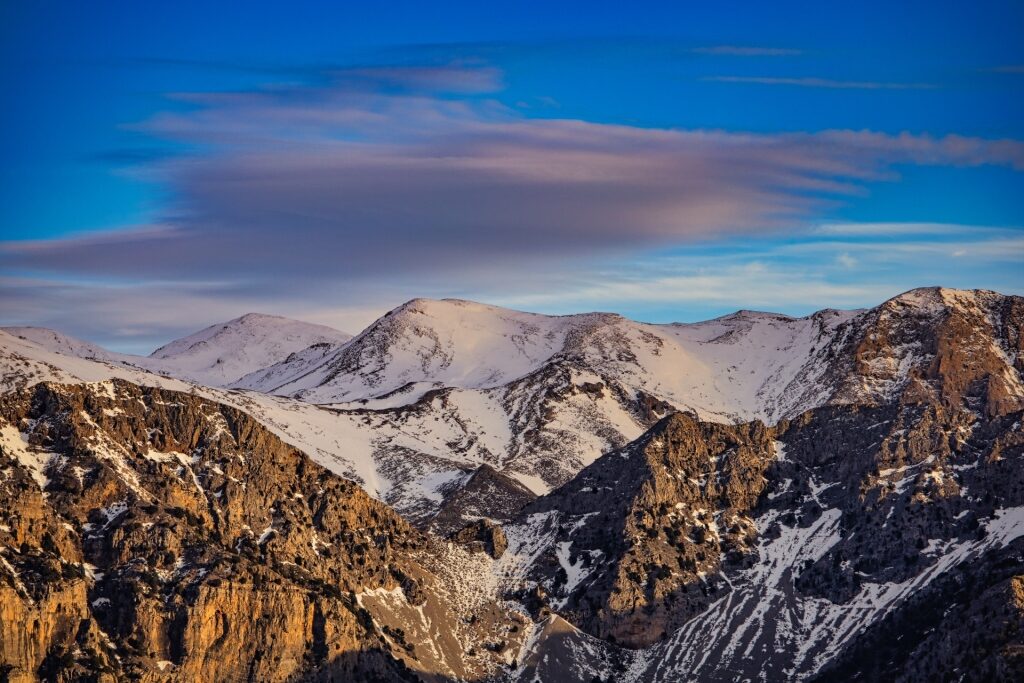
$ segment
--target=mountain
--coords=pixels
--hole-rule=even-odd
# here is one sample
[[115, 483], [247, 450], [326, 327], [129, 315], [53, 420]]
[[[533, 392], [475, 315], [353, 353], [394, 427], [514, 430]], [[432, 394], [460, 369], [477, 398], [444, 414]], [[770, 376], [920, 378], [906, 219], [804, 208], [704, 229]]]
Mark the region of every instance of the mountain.
[[607, 313], [547, 318], [464, 302], [411, 301], [338, 348], [308, 348], [275, 369], [278, 379], [300, 362], [309, 376], [273, 393], [198, 385], [131, 366], [56, 353], [26, 339], [0, 331], [0, 504], [7, 513], [0, 535], [0, 620], [33, 625], [0, 638], [0, 662], [11, 681], [44, 678], [270, 680], [580, 681], [885, 680], [1021, 680], [1024, 667], [1024, 299], [991, 292], [930, 288], [909, 292], [862, 312], [824, 311], [802, 319], [748, 311], [693, 325], [643, 325]]
[[277, 364], [271, 372], [256, 373], [239, 381], [235, 386], [287, 395], [322, 404], [360, 403], [368, 407], [381, 408], [412, 404], [431, 389], [448, 388], [483, 391], [505, 387], [554, 368], [572, 365], [582, 371], [596, 372], [678, 403], [710, 419], [771, 418], [788, 410], [798, 410], [790, 384], [798, 379], [810, 352], [834, 336], [839, 325], [855, 316], [854, 312], [824, 311], [803, 319], [745, 311], [704, 323], [659, 325], [638, 323], [613, 314], [593, 313], [568, 316], [546, 316], [509, 310], [466, 301], [415, 299], [386, 314], [345, 346], [325, 355], [314, 365], [306, 356]]
[[37, 345], [55, 353], [86, 359], [110, 362], [120, 362], [129, 356], [109, 351], [97, 345], [47, 328], [37, 327], [23, 327], [11, 326], [0, 328], [4, 332]]
[[148, 358], [158, 361], [156, 367], [165, 368], [176, 377], [214, 386], [225, 386], [255, 370], [287, 359], [291, 354], [302, 351], [313, 345], [341, 345], [352, 336], [325, 326], [312, 324], [277, 316], [250, 313], [224, 323], [213, 325], [193, 334], [166, 344], [152, 353]]
[[[723, 423], [759, 419], [769, 424], [823, 405], [892, 403], [908, 388], [937, 384], [947, 387], [952, 401], [963, 391], [1014, 407], [1024, 403], [1024, 386], [1019, 373], [1021, 299], [992, 292], [930, 288], [910, 291], [864, 312], [821, 311], [803, 319], [748, 311], [696, 324], [646, 325], [605, 313], [557, 317], [521, 313], [470, 302], [414, 300], [383, 317], [351, 341], [336, 347], [313, 346], [264, 371], [280, 378], [289, 365], [299, 364], [308, 375], [299, 384], [264, 386], [283, 398], [247, 392], [245, 400], [282, 436], [337, 473], [356, 478], [367, 490], [418, 524], [427, 524], [467, 472], [485, 463], [540, 495], [566, 482], [603, 453], [626, 445], [667, 414], [678, 411]], [[312, 399], [327, 401], [325, 410], [309, 408]], [[236, 405], [243, 397], [209, 395]]]
[[1024, 576], [1024, 434], [1021, 410], [992, 418], [928, 401], [874, 408], [840, 406], [820, 408], [770, 429], [758, 422], [732, 426], [703, 423], [682, 414], [668, 417], [626, 448], [606, 454], [561, 488], [528, 505], [504, 530], [508, 547], [496, 564], [506, 590], [520, 596], [538, 621], [554, 615], [576, 626], [565, 635], [573, 644], [536, 641], [524, 657], [540, 680], [557, 680], [566, 648], [578, 652], [589, 643], [588, 666], [600, 680], [608, 669], [620, 671], [613, 679], [634, 681], [833, 680], [1019, 680], [1024, 670], [1024, 605], [1019, 592]]
[[0, 618], [5, 626], [0, 643], [0, 662], [5, 680], [320, 680], [415, 681], [423, 671], [434, 680], [479, 679], [506, 664], [504, 650], [487, 644], [522, 641], [527, 620], [466, 583], [477, 560], [468, 552], [421, 535], [388, 508], [285, 444], [241, 411], [185, 393], [145, 387], [117, 380], [91, 385], [38, 384], [6, 396], [0, 411], [0, 504], [5, 512], [0, 538]]
[[[949, 315], [964, 319], [964, 326], [990, 328], [997, 345], [1006, 343], [999, 321], [1015, 299], [992, 292], [927, 288], [908, 292], [867, 311], [824, 310], [803, 318], [747, 311], [700, 323], [657, 325], [634, 322], [613, 314], [594, 313], [569, 316], [542, 316], [457, 300], [413, 300], [386, 314], [345, 346], [295, 357], [242, 379], [235, 386], [297, 397], [318, 404], [358, 404], [377, 409], [413, 404], [431, 389], [449, 388], [484, 392], [523, 384], [536, 375], [568, 367], [579, 373], [593, 373], [634, 393], [643, 392], [709, 420], [726, 422], [755, 419], [772, 422], [829, 402], [883, 401], [930, 352], [921, 336], [934, 335]], [[868, 356], [880, 353], [877, 364]]]
[[[878, 408], [827, 407], [771, 428], [757, 422], [733, 426], [670, 415], [629, 446], [604, 455], [567, 485], [527, 505], [503, 530], [472, 525], [456, 538], [466, 549], [417, 532], [392, 511], [286, 445], [241, 411], [199, 397], [115, 380], [91, 385], [37, 384], [6, 396], [2, 408], [0, 504], [9, 512], [1, 529], [0, 612], [5, 622], [33, 625], [0, 641], [0, 657], [11, 680], [57, 679], [368, 680], [620, 681], [732, 680], [736, 677], [856, 679], [866, 660], [879, 677], [912, 680], [944, 679], [972, 664], [964, 680], [1016, 680], [1024, 664], [1016, 654], [1024, 608], [1016, 593], [1024, 575], [1024, 439], [1021, 410], [991, 419], [931, 402]], [[976, 631], [957, 628], [965, 616], [979, 621]]]
[[[736, 426], [702, 422], [678, 412], [661, 421], [636, 441], [597, 460], [561, 488], [529, 504], [505, 530], [510, 542], [509, 562], [514, 576], [523, 572], [542, 587], [546, 604], [580, 628], [605, 640], [635, 648], [652, 645], [707, 608], [714, 595], [714, 577], [726, 562], [742, 565], [753, 547], [757, 530], [749, 516], [766, 483], [765, 472], [776, 456], [774, 434], [759, 421]], [[543, 539], [543, 551], [526, 566], [519, 566], [519, 549], [529, 544], [535, 553], [537, 540]]]
[[743, 312], [705, 323], [650, 326], [607, 313], [547, 317], [458, 300], [431, 301], [418, 298], [387, 314], [341, 348], [300, 355], [242, 379], [233, 385], [328, 405], [342, 415], [360, 415], [375, 436], [371, 452], [381, 481], [396, 482], [378, 493], [408, 516], [420, 520], [436, 511], [437, 490], [430, 488], [443, 471], [456, 478], [462, 466], [488, 463], [539, 494], [563, 483], [605, 451], [624, 445], [666, 414], [681, 409], [711, 420], [769, 419], [828, 400], [816, 378], [828, 370], [828, 362], [819, 358], [846, 331], [857, 313], [826, 311], [799, 320], [773, 314]]
[[225, 386], [255, 370], [267, 367], [313, 348], [334, 348], [350, 339], [351, 335], [327, 327], [270, 315], [250, 313], [238, 318], [212, 326], [162, 346], [147, 357], [116, 353], [53, 330], [31, 327], [5, 327], [3, 331], [36, 344], [52, 352], [82, 358], [137, 367], [153, 372], [209, 386]]
[[[822, 311], [801, 319], [748, 311], [696, 324], [647, 325], [606, 314], [554, 317], [525, 314], [467, 302], [415, 300], [389, 313], [343, 347], [323, 355], [315, 371], [304, 360], [302, 380], [263, 389], [329, 404], [341, 420], [362, 421], [374, 438], [366, 457], [375, 463], [379, 495], [414, 520], [433, 514], [440, 499], [436, 487], [461, 476], [464, 467], [487, 463], [541, 495], [569, 480], [603, 453], [627, 444], [667, 414], [678, 411], [721, 423], [759, 419], [770, 424], [823, 405], [889, 404], [910, 388], [940, 384], [956, 401], [963, 391], [1010, 407], [1024, 405], [1024, 387], [1019, 374], [1021, 299], [988, 292], [931, 288], [909, 292], [866, 311]], [[285, 363], [273, 368], [281, 378]]]

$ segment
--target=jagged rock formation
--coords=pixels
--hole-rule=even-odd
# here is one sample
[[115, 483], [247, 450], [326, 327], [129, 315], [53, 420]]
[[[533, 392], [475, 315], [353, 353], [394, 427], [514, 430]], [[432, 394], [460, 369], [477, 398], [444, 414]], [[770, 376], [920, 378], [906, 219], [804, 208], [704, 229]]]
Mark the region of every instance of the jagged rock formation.
[[445, 492], [443, 504], [430, 521], [429, 529], [440, 535], [446, 535], [480, 519], [498, 522], [506, 522], [513, 518], [521, 509], [536, 498], [535, 494], [514, 479], [502, 474], [489, 465], [483, 463], [451, 492]]
[[741, 564], [747, 560], [757, 530], [748, 516], [766, 482], [762, 475], [776, 455], [771, 431], [759, 423], [735, 426], [702, 423], [689, 416], [677, 414], [664, 419], [636, 442], [602, 457], [566, 485], [526, 507], [521, 516], [526, 528], [516, 528], [515, 533], [546, 536], [547, 549], [535, 558], [527, 577], [542, 584], [550, 604], [569, 621], [603, 639], [633, 648], [651, 645], [705, 608], [718, 592], [703, 577], [719, 573], [724, 563]]
[[[374, 595], [387, 594], [425, 606], [441, 621], [460, 622], [456, 603], [435, 597], [436, 576], [418, 558], [435, 552], [431, 543], [385, 506], [285, 444], [244, 413], [191, 395], [114, 382], [90, 386], [40, 385], [6, 397], [0, 409], [3, 431], [0, 447], [0, 505], [6, 516], [0, 531], [0, 663], [8, 680], [77, 680], [88, 675], [103, 680], [414, 680], [417, 668], [438, 675], [478, 676], [497, 664], [489, 650], [467, 658], [460, 642], [450, 643], [443, 662], [376, 625]], [[466, 632], [483, 641], [496, 625], [479, 619]]]
[[[1015, 596], [1004, 602], [1024, 569], [1024, 415], [960, 390], [964, 379], [941, 374], [908, 383], [892, 406], [824, 406], [771, 428], [756, 424], [729, 426], [702, 424], [682, 415], [666, 419], [628, 448], [605, 455], [567, 485], [529, 505], [507, 531], [510, 548], [501, 559], [507, 590], [532, 598], [535, 615], [552, 610], [603, 641], [650, 648], [633, 653], [628, 670], [640, 681], [672, 681], [684, 671], [704, 681], [732, 680], [737, 676], [775, 680], [799, 677], [935, 680], [969, 673], [977, 680], [1014, 680], [1024, 643]], [[979, 619], [988, 614], [999, 615], [996, 624], [967, 635], [957, 631], [957, 618]], [[625, 655], [605, 651], [594, 659], [606, 667]], [[984, 373], [967, 385], [992, 386]], [[970, 376], [977, 368], [968, 362], [955, 367]]]

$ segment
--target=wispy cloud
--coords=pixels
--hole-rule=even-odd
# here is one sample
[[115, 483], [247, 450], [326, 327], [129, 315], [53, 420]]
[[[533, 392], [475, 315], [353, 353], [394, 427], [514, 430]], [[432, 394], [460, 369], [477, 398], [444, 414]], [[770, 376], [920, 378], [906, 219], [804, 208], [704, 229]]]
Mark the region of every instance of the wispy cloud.
[[[647, 320], [688, 322], [743, 308], [750, 308], [799, 314], [825, 307], [862, 307], [867, 302], [878, 303], [900, 292], [889, 284], [864, 282], [852, 283], [834, 282], [818, 274], [808, 274], [754, 261], [745, 264], [727, 265], [716, 269], [629, 279], [617, 278], [594, 280], [576, 290], [566, 292], [559, 298], [549, 294], [511, 298], [500, 302], [515, 307], [548, 310], [591, 310], [596, 302], [600, 310], [619, 310], [625, 307], [647, 306], [659, 312]], [[708, 313], [692, 313], [695, 307]], [[799, 311], [793, 308], [794, 302], [799, 302]], [[678, 312], [674, 317], [670, 311], [674, 309]]]
[[[832, 236], [813, 230], [782, 240], [750, 239], [743, 249], [721, 243], [697, 245], [658, 256], [651, 255], [583, 273], [570, 274], [547, 291], [501, 297], [496, 301], [509, 306], [560, 313], [591, 309], [636, 311], [635, 317], [659, 321], [694, 321], [745, 307], [801, 315], [826, 307], [857, 308], [874, 305], [906, 290], [930, 284], [968, 288], [985, 287], [1016, 294], [1024, 294], [1024, 285], [1015, 266], [1024, 256], [1024, 237], [1019, 230], [998, 227], [939, 225], [931, 235], [920, 231], [922, 224], [888, 224], [895, 238], [882, 243], [871, 240], [837, 241]], [[867, 223], [863, 231], [850, 222], [844, 231], [857, 235], [871, 235], [877, 226]], [[935, 263], [942, 262], [941, 276], [936, 277]]]
[[184, 279], [208, 271], [250, 277], [256, 263], [266, 286], [296, 275], [351, 280], [378, 274], [383, 267], [413, 273], [466, 271], [496, 261], [531, 264], [670, 245], [675, 243], [806, 225], [817, 211], [858, 192], [864, 182], [891, 179], [898, 164], [965, 165], [998, 164], [1024, 170], [1024, 143], [949, 135], [941, 137], [842, 130], [813, 133], [750, 134], [712, 130], [651, 129], [564, 119], [532, 119], [490, 97], [502, 76], [486, 66], [351, 69], [323, 86], [290, 86], [238, 92], [177, 94], [194, 108], [161, 113], [135, 128], [156, 138], [202, 146], [204, 151], [149, 164], [146, 178], [166, 183], [176, 200], [159, 226], [83, 237], [0, 245], [0, 264], [81, 274]]
[[903, 238], [915, 236], [922, 236], [937, 238], [945, 236], [961, 237], [965, 235], [977, 235], [985, 239], [1016, 234], [1024, 228], [994, 228], [990, 226], [923, 222], [847, 222], [839, 223], [833, 222], [819, 225], [813, 229], [812, 235], [842, 237], [866, 237], [871, 238], [890, 237]]
[[802, 54], [802, 50], [790, 48], [751, 46], [721, 45], [697, 47], [692, 49], [693, 53], [701, 54], [723, 56], [754, 57], [763, 56], [796, 56]]
[[745, 233], [765, 233], [807, 224], [817, 210], [854, 192], [860, 183], [888, 178], [894, 164], [1000, 164], [1024, 169], [1024, 145], [1016, 141], [838, 131], [770, 135], [642, 129], [565, 120], [527, 120], [488, 101], [470, 104], [419, 98], [319, 102], [316, 107], [275, 96], [221, 100], [196, 113], [153, 119], [153, 132], [219, 145], [211, 155], [166, 161], [154, 172], [168, 182], [179, 199], [173, 218], [158, 226], [65, 239], [0, 244], [0, 264], [78, 274], [175, 279], [211, 272], [249, 278], [256, 267], [266, 288], [297, 276], [349, 280], [378, 275], [383, 269], [408, 273], [463, 272], [502, 261], [511, 268], [548, 266], [568, 257], [575, 259]]
[[1024, 64], [1015, 64], [1011, 65], [1002, 65], [985, 69], [988, 71], [996, 73], [1011, 74], [1024, 74]]
[[907, 90], [936, 89], [938, 85], [922, 83], [840, 80], [815, 77], [772, 77], [750, 76], [716, 75], [701, 79], [710, 82], [791, 86], [811, 88], [842, 89], [887, 90]]

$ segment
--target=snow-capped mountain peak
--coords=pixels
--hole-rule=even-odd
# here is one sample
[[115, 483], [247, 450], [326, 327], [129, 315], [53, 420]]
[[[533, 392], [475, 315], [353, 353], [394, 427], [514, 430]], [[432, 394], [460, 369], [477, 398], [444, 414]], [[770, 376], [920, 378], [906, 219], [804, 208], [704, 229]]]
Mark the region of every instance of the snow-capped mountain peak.
[[249, 313], [232, 320], [211, 326], [165, 345], [153, 352], [150, 357], [173, 369], [177, 376], [217, 386], [225, 385], [255, 370], [266, 367], [286, 358], [293, 353], [321, 343], [342, 344], [352, 336], [329, 327], [298, 321], [283, 317], [256, 313]]
[[[333, 403], [385, 396], [410, 384], [423, 384], [423, 390], [440, 386], [483, 388], [497, 386], [533, 371], [561, 349], [574, 316], [559, 318], [510, 310], [478, 303], [453, 299], [438, 300], [414, 299], [390, 311], [314, 368], [303, 367], [302, 373], [288, 373], [286, 368], [277, 368], [269, 374], [274, 377], [275, 386], [265, 386], [263, 374], [241, 379], [236, 386], [304, 397], [312, 402]], [[408, 399], [413, 400], [423, 392], [419, 391]]]
[[29, 326], [11, 326], [0, 328], [5, 332], [19, 338], [32, 342], [49, 351], [73, 357], [105, 361], [116, 361], [123, 356], [107, 350], [97, 345], [48, 328]]
[[249, 313], [232, 320], [213, 325], [160, 347], [148, 357], [112, 352], [92, 343], [49, 329], [34, 327], [3, 327], [7, 333], [30, 341], [52, 352], [75, 357], [133, 366], [209, 386], [224, 386], [245, 375], [287, 359], [293, 354], [321, 344], [333, 348], [349, 340], [352, 336], [329, 327], [266, 314]]

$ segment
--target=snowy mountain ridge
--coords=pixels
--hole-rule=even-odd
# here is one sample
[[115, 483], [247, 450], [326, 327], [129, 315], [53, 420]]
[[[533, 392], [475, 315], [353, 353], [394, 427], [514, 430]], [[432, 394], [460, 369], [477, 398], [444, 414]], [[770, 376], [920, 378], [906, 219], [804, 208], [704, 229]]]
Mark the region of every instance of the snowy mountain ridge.
[[98, 345], [59, 332], [48, 328], [32, 326], [10, 326], [0, 328], [5, 333], [33, 343], [50, 351], [73, 357], [110, 362], [119, 362], [131, 356], [110, 351]]
[[210, 386], [225, 386], [253, 371], [286, 359], [291, 354], [319, 344], [338, 345], [350, 340], [351, 335], [323, 326], [265, 314], [249, 313], [229, 321], [213, 325], [160, 347], [147, 357], [117, 353], [53, 330], [34, 327], [12, 327], [0, 328], [9, 333], [36, 343], [54, 352], [84, 358], [124, 364]]
[[149, 358], [160, 360], [178, 376], [217, 386], [227, 385], [247, 374], [255, 368], [262, 368], [284, 359], [294, 352], [301, 351], [315, 344], [342, 344], [350, 339], [351, 335], [323, 326], [265, 314], [250, 313], [227, 322], [211, 326], [161, 347], [151, 354]]
[[[603, 313], [548, 317], [459, 300], [413, 300], [391, 311], [347, 343], [318, 342], [234, 383], [231, 387], [263, 391], [248, 397], [276, 416], [279, 404], [292, 406], [284, 416], [266, 418], [291, 433], [291, 441], [344, 475], [356, 477], [370, 492], [413, 518], [437, 512], [442, 487], [486, 463], [541, 494], [567, 481], [603, 453], [630, 442], [667, 413], [681, 411], [724, 424], [758, 418], [770, 424], [824, 404], [888, 403], [909, 385], [949, 364], [940, 345], [969, 345], [975, 351], [965, 362], [980, 364], [993, 374], [991, 391], [1013, 405], [1024, 401], [1024, 384], [1014, 368], [1020, 361], [1019, 341], [1002, 321], [1021, 299], [990, 292], [929, 288], [910, 291], [863, 312], [826, 310], [801, 318], [745, 310], [702, 323], [650, 325]], [[218, 325], [164, 347], [159, 359], [128, 358], [127, 364], [174, 376], [164, 365], [184, 354], [189, 360], [206, 358], [218, 339], [260, 338], [222, 331]], [[321, 426], [298, 429], [286, 415], [302, 415]], [[311, 410], [310, 402], [326, 403], [331, 410]]]
[[297, 397], [320, 404], [351, 404], [358, 402], [367, 407], [389, 407], [412, 404], [428, 390], [451, 387], [469, 390], [488, 390], [516, 382], [551, 365], [568, 362], [606, 373], [711, 419], [730, 420], [760, 417], [771, 419], [784, 408], [783, 390], [773, 392], [769, 384], [785, 386], [795, 377], [815, 343], [858, 312], [823, 311], [804, 318], [742, 311], [707, 322], [657, 325], [634, 322], [615, 314], [600, 313], [554, 316], [525, 313], [467, 301], [417, 299], [394, 309], [344, 346], [325, 353], [316, 364], [299, 357], [242, 378], [232, 386]]
[[[544, 316], [463, 301], [415, 299], [387, 314], [346, 344], [319, 343], [298, 351], [254, 377], [276, 377], [270, 387], [280, 398], [260, 392], [241, 394], [218, 392], [234, 405], [242, 400], [278, 433], [339, 474], [350, 477], [413, 520], [427, 520], [438, 511], [446, 490], [485, 463], [540, 495], [566, 482], [605, 452], [626, 445], [667, 414], [679, 410], [722, 424], [759, 418], [767, 423], [827, 404], [884, 404], [895, 400], [905, 389], [938, 384], [963, 392], [941, 377], [951, 365], [950, 349], [970, 348], [962, 362], [989, 376], [987, 392], [1010, 407], [1024, 403], [1018, 334], [1005, 326], [1022, 300], [990, 292], [928, 288], [904, 293], [871, 310], [844, 312], [825, 310], [803, 318], [743, 311], [698, 324], [645, 325], [611, 314]], [[171, 349], [187, 349], [216, 336], [216, 325], [190, 343], [175, 343]], [[305, 376], [282, 388], [279, 378], [297, 366]], [[314, 399], [349, 399], [320, 410], [308, 402]]]

